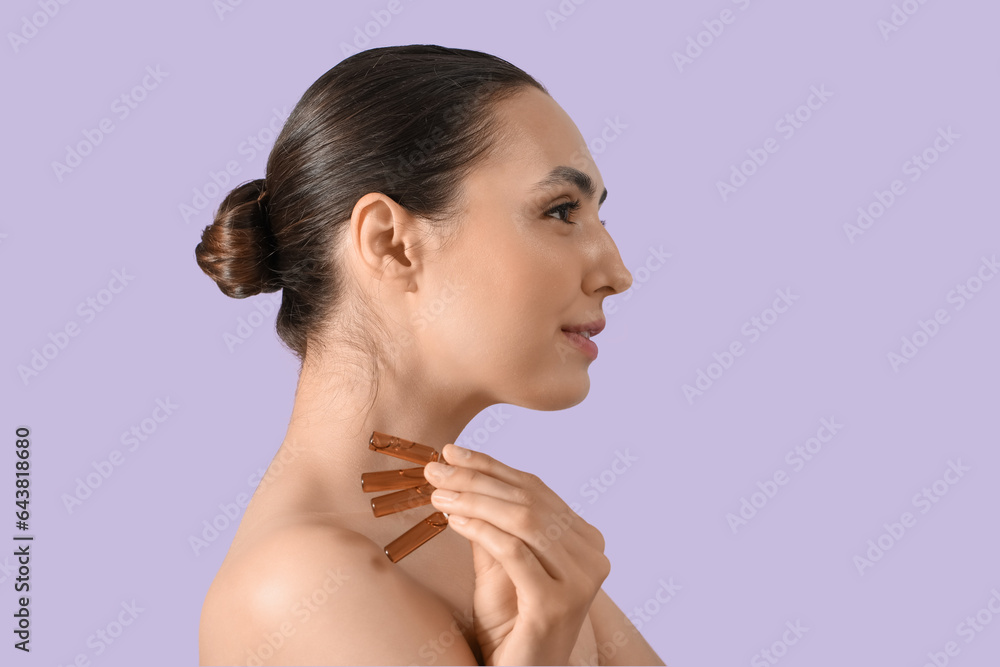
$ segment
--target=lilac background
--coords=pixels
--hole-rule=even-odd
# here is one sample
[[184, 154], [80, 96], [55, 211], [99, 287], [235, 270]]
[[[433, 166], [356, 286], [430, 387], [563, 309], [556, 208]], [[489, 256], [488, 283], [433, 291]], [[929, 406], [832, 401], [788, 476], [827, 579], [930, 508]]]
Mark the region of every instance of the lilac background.
[[[503, 426], [489, 434], [483, 412], [458, 441], [538, 475], [604, 533], [613, 568], [605, 587], [669, 665], [769, 664], [757, 653], [781, 641], [788, 621], [809, 628], [779, 662], [789, 665], [924, 665], [951, 640], [959, 650], [948, 662], [966, 667], [1000, 662], [1000, 617], [970, 635], [958, 625], [984, 608], [999, 585], [997, 442], [1000, 280], [989, 280], [960, 310], [948, 294], [1000, 251], [997, 211], [999, 6], [992, 1], [901, 3], [919, 10], [886, 38], [878, 26], [894, 14], [890, 1], [562, 2], [545, 2], [474, 3], [401, 1], [402, 10], [370, 40], [370, 46], [431, 42], [502, 55], [543, 81], [590, 143], [611, 195], [602, 211], [636, 283], [630, 292], [606, 301], [607, 323], [587, 400], [569, 411], [538, 413], [503, 405]], [[32, 653], [12, 650], [13, 556], [0, 557], [6, 664], [68, 665], [81, 653], [96, 665], [197, 664], [197, 628], [203, 597], [235, 531], [233, 523], [196, 556], [188, 541], [253, 485], [247, 479], [266, 466], [285, 433], [296, 380], [296, 362], [274, 335], [272, 314], [232, 351], [223, 339], [272, 298], [226, 299], [194, 263], [193, 249], [224, 192], [187, 221], [179, 211], [233, 159], [242, 169], [230, 185], [263, 175], [266, 153], [248, 159], [239, 146], [297, 99], [388, 2], [244, 2], [221, 15], [208, 0], [169, 3], [75, 2], [64, 6], [25, 43], [0, 58], [5, 88], [4, 220], [0, 225], [0, 268], [4, 297], [2, 400], [4, 541], [12, 536], [14, 428], [32, 429]], [[724, 202], [716, 185], [771, 136], [780, 148]], [[115, 129], [61, 182], [51, 166], [107, 117]], [[880, 218], [851, 243], [844, 228], [898, 178], [907, 189]], [[115, 449], [125, 461], [71, 513], [62, 500]], [[911, 360], [894, 370], [887, 359], [940, 308], [950, 317]], [[735, 533], [726, 518], [780, 470], [787, 483]], [[87, 640], [132, 600], [144, 611], [101, 655]], [[693, 402], [682, 392], [735, 340], [746, 350]], [[855, 561], [906, 511], [916, 523], [862, 574]], [[785, 456], [816, 434], [824, 417], [844, 426], [799, 472]], [[959, 137], [915, 183], [903, 168], [949, 126]], [[799, 297], [754, 343], [740, 329], [771, 305], [779, 288]], [[673, 57], [728, 8], [734, 21], [681, 70]], [[77, 308], [123, 269], [134, 278], [91, 322]], [[119, 439], [168, 399], [179, 407], [133, 452]], [[124, 120], [111, 104], [143, 81], [147, 66], [169, 73]], [[833, 94], [789, 138], [774, 125], [806, 102], [814, 85]], [[35, 377], [18, 373], [70, 321], [80, 330]], [[951, 460], [969, 468], [924, 515], [912, 498], [943, 478]], [[41, 5], [19, 0], [4, 5], [3, 32], [20, 32]], [[610, 470], [619, 451], [637, 459], [619, 474]], [[680, 586], [664, 604], [662, 581]], [[604, 492], [584, 490], [604, 473]], [[660, 266], [649, 249], [671, 254]]]

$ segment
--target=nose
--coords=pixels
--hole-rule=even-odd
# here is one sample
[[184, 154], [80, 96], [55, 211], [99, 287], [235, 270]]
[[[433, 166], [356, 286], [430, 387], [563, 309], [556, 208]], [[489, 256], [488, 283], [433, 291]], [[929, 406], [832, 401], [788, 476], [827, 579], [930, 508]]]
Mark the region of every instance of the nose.
[[585, 279], [584, 289], [588, 294], [604, 291], [604, 296], [621, 293], [629, 289], [633, 283], [633, 276], [623, 263], [617, 246], [605, 227], [600, 226], [599, 238], [595, 241], [593, 270], [588, 273]]

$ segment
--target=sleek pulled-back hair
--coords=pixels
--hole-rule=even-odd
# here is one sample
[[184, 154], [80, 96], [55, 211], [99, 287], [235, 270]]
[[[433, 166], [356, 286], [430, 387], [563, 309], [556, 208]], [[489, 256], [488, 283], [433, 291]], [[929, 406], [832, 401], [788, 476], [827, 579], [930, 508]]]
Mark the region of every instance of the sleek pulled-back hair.
[[[537, 80], [503, 59], [481, 52], [430, 45], [413, 45], [370, 49], [349, 57], [326, 72], [308, 88], [287, 119], [268, 157], [265, 178], [242, 183], [224, 198], [196, 248], [197, 263], [229, 297], [242, 298], [283, 289], [276, 325], [279, 337], [303, 362], [308, 343], [318, 343], [323, 328], [344, 300], [345, 282], [335, 259], [337, 247], [357, 201], [367, 193], [379, 191], [416, 216], [440, 224], [453, 213], [461, 195], [461, 184], [467, 173], [497, 145], [500, 134], [494, 111], [499, 101], [529, 86], [547, 92]], [[352, 342], [371, 354], [380, 349], [371, 332], [385, 327], [369, 312], [349, 318], [354, 324], [364, 321]]]

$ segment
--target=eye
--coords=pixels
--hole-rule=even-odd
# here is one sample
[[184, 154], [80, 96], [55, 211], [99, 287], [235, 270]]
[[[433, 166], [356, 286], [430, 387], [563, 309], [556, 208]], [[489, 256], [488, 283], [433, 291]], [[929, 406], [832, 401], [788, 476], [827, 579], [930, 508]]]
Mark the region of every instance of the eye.
[[[579, 209], [581, 204], [579, 200], [572, 200], [558, 205], [545, 212], [548, 217], [553, 215], [568, 224], [578, 224], [570, 219], [570, 215]], [[601, 224], [606, 227], [606, 220], [600, 220]]]
[[555, 217], [569, 224], [576, 224], [569, 216], [580, 208], [580, 200], [572, 200], [558, 205], [545, 212], [548, 217], [556, 213]]

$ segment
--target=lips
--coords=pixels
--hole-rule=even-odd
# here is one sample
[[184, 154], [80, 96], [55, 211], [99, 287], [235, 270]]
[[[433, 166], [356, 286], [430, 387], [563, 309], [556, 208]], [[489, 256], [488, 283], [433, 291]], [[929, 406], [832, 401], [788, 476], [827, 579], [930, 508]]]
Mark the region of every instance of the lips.
[[604, 319], [599, 319], [589, 322], [576, 325], [562, 327], [563, 331], [574, 333], [578, 333], [588, 339], [600, 333], [605, 327], [606, 323]]

